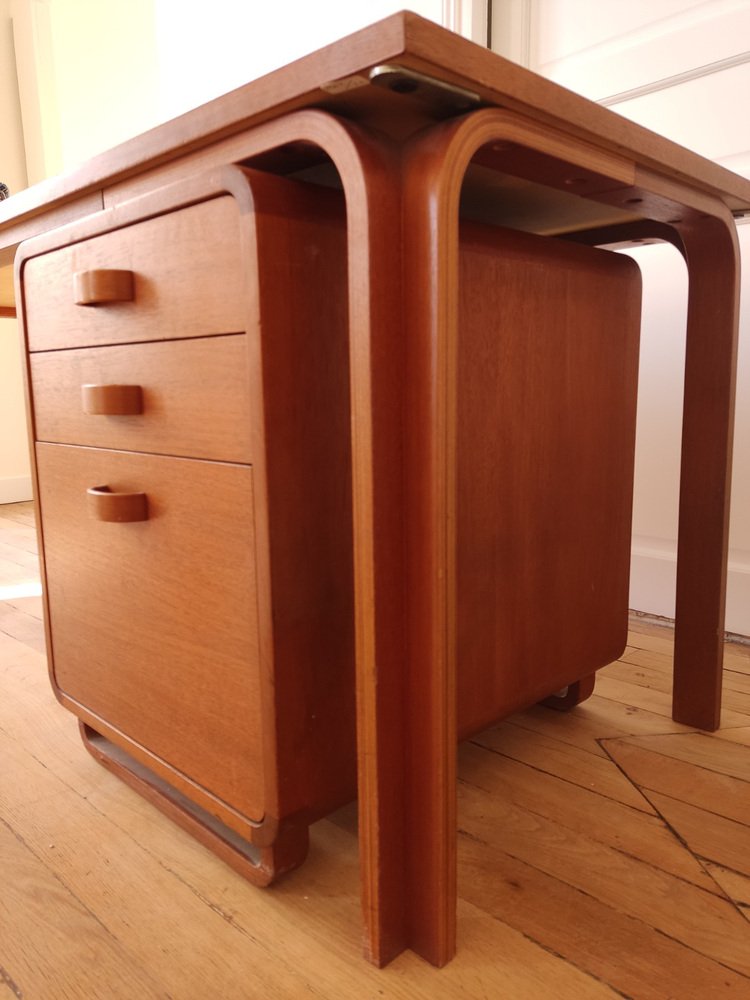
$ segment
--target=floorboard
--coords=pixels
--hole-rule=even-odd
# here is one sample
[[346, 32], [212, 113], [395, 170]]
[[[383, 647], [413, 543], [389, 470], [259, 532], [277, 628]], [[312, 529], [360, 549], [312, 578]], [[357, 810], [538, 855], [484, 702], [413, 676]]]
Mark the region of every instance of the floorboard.
[[538, 706], [515, 716], [464, 744], [459, 750], [459, 954], [444, 970], [434, 970], [408, 952], [379, 972], [360, 958], [356, 811], [352, 805], [313, 826], [310, 857], [304, 866], [267, 891], [253, 888], [94, 761], [81, 746], [74, 718], [57, 704], [47, 679], [32, 504], [14, 504], [0, 509], [0, 1000], [175, 998], [269, 998], [443, 1000], [507, 997], [511, 1000], [580, 1000], [629, 997], [638, 1000], [697, 1000], [750, 997], [750, 655], [748, 646], [728, 645], [723, 727], [713, 736], [695, 732], [669, 718], [672, 636], [670, 628], [634, 619], [623, 659], [600, 672], [594, 696], [567, 716]]

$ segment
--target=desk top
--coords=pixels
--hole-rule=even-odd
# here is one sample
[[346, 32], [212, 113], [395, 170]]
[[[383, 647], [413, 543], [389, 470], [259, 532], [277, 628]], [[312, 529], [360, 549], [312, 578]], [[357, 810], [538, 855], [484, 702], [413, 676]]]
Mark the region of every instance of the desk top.
[[501, 107], [521, 113], [538, 123], [554, 126], [601, 149], [625, 157], [645, 169], [655, 170], [722, 200], [736, 216], [750, 211], [750, 181], [425, 19], [402, 11], [99, 155], [72, 172], [44, 181], [0, 203], [0, 265], [9, 263], [20, 240], [100, 208], [105, 188], [303, 106], [322, 108], [402, 140], [431, 123], [482, 106]]

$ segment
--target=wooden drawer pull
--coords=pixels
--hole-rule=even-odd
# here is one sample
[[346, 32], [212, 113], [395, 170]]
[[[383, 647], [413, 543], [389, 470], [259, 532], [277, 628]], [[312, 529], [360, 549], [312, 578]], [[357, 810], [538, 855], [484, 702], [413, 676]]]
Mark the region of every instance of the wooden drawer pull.
[[82, 393], [82, 405], [84, 413], [95, 415], [124, 415], [141, 414], [143, 410], [143, 396], [141, 386], [137, 385], [115, 384], [85, 384], [81, 387]]
[[131, 270], [106, 269], [95, 269], [74, 273], [74, 300], [76, 304], [83, 306], [132, 301], [135, 297], [134, 274]]
[[148, 506], [146, 494], [138, 492], [113, 492], [107, 485], [87, 489], [91, 514], [98, 520], [109, 522], [126, 522], [143, 521], [148, 519]]

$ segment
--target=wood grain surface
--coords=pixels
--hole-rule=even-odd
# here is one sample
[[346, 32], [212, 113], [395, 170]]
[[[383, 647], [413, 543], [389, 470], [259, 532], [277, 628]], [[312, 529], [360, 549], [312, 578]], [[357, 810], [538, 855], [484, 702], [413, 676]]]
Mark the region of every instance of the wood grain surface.
[[[237, 207], [232, 198], [220, 198], [93, 238], [26, 261], [23, 266], [25, 305], [29, 350], [34, 351], [239, 332], [244, 329], [243, 297], [244, 279], [240, 263]], [[134, 300], [81, 306], [75, 302], [74, 275], [78, 272], [102, 267], [123, 268], [134, 272]]]
[[[0, 975], [10, 994], [32, 1000], [67, 998], [196, 997], [216, 992], [230, 1000], [256, 995], [293, 1000], [308, 992], [333, 1000], [354, 992], [397, 1000], [476, 1000], [499, 995], [528, 1000], [551, 996], [568, 999], [703, 1000], [708, 996], [736, 1000], [750, 991], [749, 877], [741, 870], [749, 831], [734, 782], [750, 782], [750, 714], [737, 712], [715, 735], [699, 734], [625, 698], [596, 694], [569, 716], [538, 707], [514, 716], [459, 751], [459, 955], [446, 969], [434, 970], [408, 952], [380, 971], [360, 959], [356, 811], [349, 806], [313, 827], [311, 855], [305, 865], [269, 891], [254, 888], [88, 757], [81, 746], [74, 719], [55, 702], [46, 677], [31, 504], [0, 507], [0, 848], [3, 857], [0, 926], [3, 944]], [[633, 676], [627, 693], [668, 681], [672, 630], [634, 622], [625, 659], [657, 656], [654, 676]], [[728, 645], [726, 655], [730, 683], [745, 684], [750, 678], [748, 648]], [[672, 767], [690, 767], [693, 781], [661, 788]]]
[[[260, 741], [261, 731], [253, 519], [235, 517], [236, 510], [252, 510], [252, 471], [249, 467], [50, 444], [38, 444], [37, 455], [53, 652], [52, 677], [64, 701], [106, 722], [123, 735], [247, 817], [260, 821], [264, 809]], [[106, 483], [113, 491], [141, 490], [147, 497], [149, 520], [125, 525], [96, 521], [89, 516], [86, 489]]]
[[[221, 337], [202, 338], [34, 353], [29, 361], [36, 436], [41, 441], [92, 446], [243, 463], [252, 462], [250, 435], [250, 407], [247, 390], [248, 382], [246, 336], [240, 334]], [[121, 383], [140, 385], [143, 411], [138, 414], [113, 416], [83, 412], [82, 385]]]

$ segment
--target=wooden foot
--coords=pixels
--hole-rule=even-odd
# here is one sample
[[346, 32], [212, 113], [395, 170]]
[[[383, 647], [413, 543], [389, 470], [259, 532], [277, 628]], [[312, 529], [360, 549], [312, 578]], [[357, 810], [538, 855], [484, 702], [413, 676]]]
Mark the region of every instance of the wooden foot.
[[309, 839], [307, 826], [281, 823], [273, 844], [261, 847], [251, 844], [221, 822], [155, 775], [120, 748], [83, 723], [78, 723], [84, 745], [96, 760], [146, 799], [168, 817], [250, 882], [259, 886], [267, 886], [282, 874], [299, 866], [306, 857]]
[[569, 711], [589, 698], [593, 693], [595, 685], [596, 674], [593, 673], [570, 685], [561, 692], [554, 694], [540, 702], [541, 705], [563, 712]]

